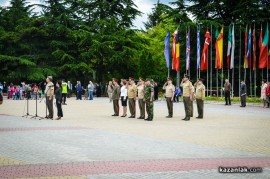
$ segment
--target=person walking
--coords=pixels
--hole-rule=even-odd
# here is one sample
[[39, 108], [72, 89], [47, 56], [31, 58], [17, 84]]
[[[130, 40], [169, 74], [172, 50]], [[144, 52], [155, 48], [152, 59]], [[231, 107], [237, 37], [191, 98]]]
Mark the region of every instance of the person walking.
[[118, 81], [117, 79], [113, 79], [113, 83], [112, 98], [113, 102], [114, 114], [111, 116], [119, 116], [119, 102], [120, 90], [120, 86], [118, 85]]
[[67, 98], [73, 97], [72, 96], [72, 85], [70, 81], [68, 81], [68, 91]]
[[241, 106], [239, 107], [246, 107], [246, 85], [243, 79], [241, 82], [240, 90], [241, 100]]
[[266, 91], [267, 85], [266, 80], [263, 79], [262, 81], [261, 92], [261, 98], [263, 101], [263, 108], [267, 107], [266, 106]]
[[61, 87], [62, 85], [62, 96], [63, 100], [61, 101], [63, 101], [63, 105], [67, 105], [66, 102], [67, 95], [68, 91], [68, 85], [63, 78], [62, 82]]
[[136, 116], [136, 97], [137, 91], [136, 86], [134, 80], [135, 79], [131, 77], [129, 78], [128, 93], [128, 100], [130, 112], [131, 116], [128, 118], [135, 118]]
[[225, 103], [226, 101], [225, 105], [231, 105], [231, 99], [230, 95], [231, 91], [231, 85], [228, 79], [225, 79], [224, 89], [225, 95]]
[[77, 81], [76, 87], [77, 95], [77, 99], [75, 100], [82, 100], [82, 87], [80, 81]]
[[57, 82], [56, 85], [55, 95], [57, 110], [57, 114], [58, 118], [57, 116], [56, 120], [60, 120], [61, 118], [62, 116], [63, 118], [62, 103], [62, 92], [63, 90], [61, 86], [61, 82]]
[[144, 91], [144, 97], [146, 105], [146, 109], [148, 117], [144, 120], [148, 121], [152, 121], [153, 119], [153, 111], [154, 103], [153, 105], [154, 90], [154, 86], [152, 86], [150, 82], [151, 80], [152, 79], [147, 78], [145, 82], [145, 86], [146, 84]]
[[111, 103], [112, 101], [112, 89], [113, 91], [112, 81], [109, 81], [108, 87], [107, 90], [108, 96]]
[[184, 118], [181, 120], [189, 121], [191, 116], [191, 102], [193, 99], [192, 85], [190, 81], [189, 82], [189, 77], [188, 75], [184, 75], [184, 77], [181, 82], [181, 85], [180, 85], [183, 89], [183, 99], [185, 111], [185, 118]]
[[203, 83], [203, 79], [199, 78], [197, 82], [194, 85], [194, 86], [196, 90], [195, 96], [197, 105], [198, 116], [195, 118], [199, 119], [203, 119], [204, 109], [205, 92], [205, 87]]
[[94, 86], [92, 82], [93, 81], [89, 81], [88, 87], [86, 88], [88, 88], [89, 96], [89, 100], [93, 100], [93, 96]]
[[138, 101], [140, 112], [140, 117], [136, 118], [139, 119], [145, 119], [145, 106], [144, 95], [144, 91], [145, 87], [144, 82], [142, 78], [140, 78], [137, 86]]
[[54, 84], [52, 82], [52, 76], [48, 76], [46, 80], [47, 84], [45, 89], [46, 101], [46, 105], [48, 109], [49, 112], [48, 116], [45, 116], [49, 119], [52, 119], [53, 120], [54, 111], [53, 110], [53, 104], [54, 88]]
[[120, 92], [121, 102], [123, 109], [123, 115], [120, 117], [126, 117], [127, 113], [126, 115], [127, 111], [127, 100], [128, 96], [127, 92], [128, 94], [127, 88], [127, 84], [126, 80], [121, 80], [121, 86], [122, 84]]
[[163, 90], [165, 90], [165, 95], [168, 111], [168, 116], [165, 117], [167, 118], [172, 118], [173, 116], [173, 99], [174, 97], [175, 87], [172, 83], [172, 78], [167, 78], [167, 82], [163, 85]]

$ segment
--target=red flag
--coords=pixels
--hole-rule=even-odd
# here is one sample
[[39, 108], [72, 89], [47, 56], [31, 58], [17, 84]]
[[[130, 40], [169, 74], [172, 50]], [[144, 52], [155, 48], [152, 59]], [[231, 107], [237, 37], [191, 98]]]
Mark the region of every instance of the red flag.
[[259, 66], [257, 66], [261, 69], [267, 67], [268, 59], [268, 48], [269, 34], [268, 25], [267, 23], [266, 31], [264, 37], [264, 38], [261, 44], [260, 51]]
[[256, 70], [256, 36], [255, 31], [255, 27], [254, 25], [253, 34], [252, 32], [253, 40], [253, 70]]
[[211, 41], [211, 37], [209, 31], [210, 30], [207, 30], [205, 36], [205, 40], [204, 47], [202, 53], [200, 66], [200, 70], [207, 70], [208, 68], [208, 48]]

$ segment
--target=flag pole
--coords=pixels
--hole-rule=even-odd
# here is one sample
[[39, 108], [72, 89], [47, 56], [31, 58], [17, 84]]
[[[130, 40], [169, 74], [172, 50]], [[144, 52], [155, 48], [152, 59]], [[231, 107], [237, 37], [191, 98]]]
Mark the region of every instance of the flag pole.
[[[222, 72], [221, 77], [221, 85], [220, 83], [221, 87], [221, 93], [220, 95], [222, 98], [223, 94], [222, 90], [223, 78], [223, 73], [224, 75], [223, 70], [224, 72], [223, 66], [224, 62], [223, 53], [222, 54], [222, 65], [221, 63], [222, 67], [222, 71], [221, 74]], [[223, 48], [222, 51], [224, 50], [224, 46], [223, 46], [224, 42], [224, 39], [223, 41], [222, 48]], [[224, 28], [224, 26], [221, 27]], [[224, 33], [223, 36], [224, 38]]]
[[188, 26], [188, 30], [189, 42], [189, 59], [188, 63], [189, 61], [188, 68], [189, 74], [189, 78], [191, 78], [190, 75], [190, 70], [191, 72], [190, 65], [190, 61], [191, 63], [190, 56], [190, 26]]
[[218, 68], [216, 68], [216, 78], [217, 92], [217, 96], [218, 98], [219, 91], [218, 87], [219, 89], [218, 78]]
[[[210, 55], [211, 53], [210, 60], [210, 96], [212, 96], [212, 23], [211, 26], [211, 36], [210, 51]], [[208, 69], [207, 70], [208, 72]]]
[[[251, 66], [250, 67], [250, 76], [249, 74], [250, 78], [250, 94], [252, 97], [252, 75]], [[250, 59], [250, 63], [251, 65], [251, 60]]]
[[[196, 66], [197, 64], [196, 71], [196, 79], [198, 79], [198, 53], [197, 54], [197, 59], [196, 62], [197, 60]], [[197, 48], [196, 52], [198, 52], [198, 25], [197, 26]]]
[[[235, 69], [234, 64], [234, 60], [235, 62], [234, 58], [235, 43], [235, 38], [234, 23], [233, 26], [233, 32], [232, 30], [233, 35], [232, 38], [233, 36], [232, 43], [232, 48], [233, 48], [232, 52], [231, 57], [233, 57], [230, 61], [230, 64], [233, 59], [233, 65], [232, 68], [233, 66], [232, 71], [232, 94], [231, 94], [233, 98], [234, 96], [234, 67]], [[231, 63], [230, 66], [229, 71], [231, 67]]]
[[241, 97], [240, 94], [240, 89], [241, 75], [241, 24], [240, 27], [240, 31], [239, 29], [240, 35], [240, 40], [239, 53], [239, 65], [238, 63], [239, 67], [239, 97]]

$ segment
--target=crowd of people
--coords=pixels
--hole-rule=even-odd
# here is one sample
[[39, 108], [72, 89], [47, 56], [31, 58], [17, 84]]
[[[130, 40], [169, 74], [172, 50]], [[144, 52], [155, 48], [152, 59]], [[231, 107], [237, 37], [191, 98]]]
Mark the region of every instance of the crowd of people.
[[[140, 115], [137, 119], [143, 119], [149, 121], [153, 120], [154, 113], [153, 108], [154, 104], [153, 101], [158, 100], [158, 84], [151, 79], [143, 80], [141, 77], [137, 83], [131, 76], [128, 80], [122, 79], [119, 84], [117, 79], [114, 79], [103, 86], [101, 84], [93, 83], [91, 80], [84, 88], [78, 80], [75, 86], [75, 90], [76, 100], [82, 100], [82, 95], [84, 95], [84, 99], [89, 100], [93, 100], [95, 95], [98, 97], [102, 95], [108, 97], [110, 102], [113, 102], [114, 114], [111, 116], [119, 116], [120, 107], [119, 106], [119, 100], [121, 103], [123, 113], [121, 117], [127, 117], [127, 105], [129, 108], [130, 114], [129, 118], [136, 118], [136, 100], [138, 104]], [[0, 105], [3, 101], [3, 93], [6, 93], [8, 99], [18, 100], [29, 99], [33, 99], [37, 100], [42, 97], [46, 97], [46, 105], [49, 113], [46, 117], [53, 120], [53, 101], [55, 96], [56, 101], [57, 111], [58, 111], [56, 119], [60, 120], [63, 116], [62, 105], [67, 105], [66, 98], [70, 98], [73, 93], [73, 86], [71, 82], [63, 80], [56, 82], [55, 87], [52, 81], [52, 77], [50, 76], [46, 78], [46, 82], [41, 82], [38, 84], [26, 84], [23, 82], [19, 85], [13, 85], [11, 82], [8, 86], [5, 81], [2, 85], [0, 81]], [[168, 111], [167, 119], [173, 117], [173, 102], [179, 102], [179, 97], [183, 95], [183, 99], [185, 114], [183, 120], [188, 121], [193, 117], [193, 101], [196, 101], [198, 113], [197, 119], [203, 119], [204, 113], [205, 87], [203, 83], [203, 79], [198, 79], [196, 83], [192, 84], [188, 75], [184, 75], [179, 87], [174, 86], [171, 78], [167, 78], [167, 82], [163, 85]], [[270, 108], [270, 83], [265, 80], [262, 80], [261, 93], [261, 98], [263, 102], [263, 108]], [[226, 79], [223, 88], [225, 99], [225, 105], [231, 105], [231, 96], [232, 88], [228, 79]], [[242, 79], [240, 89], [241, 103], [240, 107], [246, 107], [247, 88], [245, 83]], [[145, 112], [147, 112], [147, 118]]]

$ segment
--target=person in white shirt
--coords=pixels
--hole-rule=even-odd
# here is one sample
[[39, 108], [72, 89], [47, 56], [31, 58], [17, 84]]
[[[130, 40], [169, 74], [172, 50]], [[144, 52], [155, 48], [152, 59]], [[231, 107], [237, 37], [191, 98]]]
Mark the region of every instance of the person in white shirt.
[[123, 111], [123, 115], [120, 117], [125, 117], [127, 116], [126, 112], [127, 114], [127, 95], [128, 97], [127, 92], [127, 84], [126, 80], [121, 80], [121, 84], [122, 86], [120, 90], [121, 104], [122, 102]]

